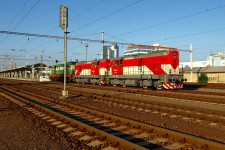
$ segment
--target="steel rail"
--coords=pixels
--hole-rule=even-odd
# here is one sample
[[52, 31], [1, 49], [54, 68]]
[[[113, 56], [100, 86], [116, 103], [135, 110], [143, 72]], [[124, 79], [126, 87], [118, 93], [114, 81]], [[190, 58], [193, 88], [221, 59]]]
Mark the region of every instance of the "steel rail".
[[[101, 114], [108, 117], [109, 117], [116, 120], [121, 120], [126, 123], [133, 125], [137, 125], [141, 128], [145, 129], [146, 130], [153, 130], [157, 132], [165, 134], [166, 133], [171, 137], [177, 138], [178, 139], [182, 139], [185, 141], [193, 143], [197, 143], [208, 149], [220, 149], [224, 148], [225, 144], [209, 140], [202, 138], [179, 132], [162, 128], [150, 125], [149, 125], [132, 120], [115, 116], [104, 113]], [[79, 107], [81, 106], [76, 106], [60, 101], [57, 102], [60, 104], [65, 105], [75, 109], [82, 109], [82, 110], [90, 112], [95, 114], [100, 112], [98, 111], [92, 110], [87, 108]], [[43, 109], [47, 109], [48, 112], [50, 110], [46, 108], [45, 108]], [[40, 107], [42, 106], [38, 106], [36, 107]], [[39, 105], [37, 104], [36, 104], [34, 105]], [[90, 129], [93, 130], [93, 128]], [[61, 117], [63, 117], [62, 115]]]
[[137, 150], [143, 150], [147, 148], [145, 148], [128, 141], [112, 135], [108, 133], [97, 129], [93, 127], [76, 120], [70, 117], [71, 115], [58, 109], [52, 108], [49, 106], [46, 107], [42, 104], [31, 99], [29, 99], [23, 96], [19, 96], [18, 94], [12, 92], [5, 89], [4, 92], [1, 88], [0, 91], [8, 95], [13, 98], [18, 99], [20, 99], [20, 101], [26, 104], [31, 105], [35, 108], [43, 111], [47, 113], [51, 114], [57, 118], [62, 119], [60, 120], [64, 120], [67, 122], [71, 122], [69, 123], [73, 126], [76, 126], [81, 129], [87, 129], [85, 130], [91, 133], [95, 132], [96, 134], [97, 135], [101, 137], [101, 139], [106, 139], [104, 140], [108, 141], [114, 145], [124, 149], [130, 149], [132, 146], [132, 149]]

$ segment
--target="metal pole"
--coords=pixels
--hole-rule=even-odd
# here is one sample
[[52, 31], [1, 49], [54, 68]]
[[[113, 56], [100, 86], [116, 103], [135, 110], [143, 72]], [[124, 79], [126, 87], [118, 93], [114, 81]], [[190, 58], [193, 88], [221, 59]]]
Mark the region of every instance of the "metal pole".
[[190, 63], [191, 76], [190, 75], [191, 79], [191, 83], [193, 79], [192, 78], [192, 70], [193, 66], [192, 55], [192, 43], [190, 43], [190, 61], [191, 65]]
[[68, 91], [66, 89], [66, 78], [67, 68], [66, 70], [67, 66], [66, 68], [67, 58], [67, 35], [68, 31], [67, 33], [67, 28], [65, 28], [64, 35], [64, 89], [62, 93], [62, 94], [64, 97], [68, 97]]
[[42, 66], [43, 62], [43, 52], [42, 50], [41, 59], [41, 64], [40, 68], [41, 66], [40, 70], [42, 71], [43, 64]]
[[27, 58], [26, 65], [28, 65], [28, 51], [27, 54]]
[[66, 98], [67, 96], [68, 98], [68, 91], [66, 89], [66, 77], [67, 69], [66, 65], [67, 61], [67, 35], [68, 31], [67, 33], [68, 21], [68, 8], [65, 6], [61, 5], [60, 8], [60, 26], [64, 31], [64, 90], [62, 92], [62, 96]]
[[100, 32], [102, 33], [102, 51], [101, 56], [102, 54], [101, 59], [105, 58], [104, 57], [103, 54], [104, 56], [103, 52], [104, 54], [104, 31]]
[[87, 43], [85, 44], [86, 50], [86, 63], [88, 59], [87, 60], [88, 50], [88, 44]]

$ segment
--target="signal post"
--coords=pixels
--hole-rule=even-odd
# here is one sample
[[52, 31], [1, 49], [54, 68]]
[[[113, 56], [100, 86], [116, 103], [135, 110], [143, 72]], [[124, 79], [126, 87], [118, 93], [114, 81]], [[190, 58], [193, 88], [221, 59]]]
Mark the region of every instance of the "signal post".
[[66, 70], [67, 66], [66, 68], [67, 60], [67, 34], [70, 32], [67, 32], [68, 24], [68, 10], [67, 6], [63, 5], [61, 5], [60, 8], [60, 26], [64, 31], [64, 90], [62, 92], [62, 96], [66, 98], [67, 96], [68, 98], [68, 91], [66, 89], [66, 74], [67, 72]]

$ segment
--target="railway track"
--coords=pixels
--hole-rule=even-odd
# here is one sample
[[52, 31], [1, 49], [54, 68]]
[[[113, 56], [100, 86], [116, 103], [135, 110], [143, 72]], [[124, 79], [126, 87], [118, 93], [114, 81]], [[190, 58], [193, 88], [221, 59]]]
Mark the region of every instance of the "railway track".
[[[209, 89], [189, 90], [172, 90], [156, 91], [151, 89], [147, 89], [131, 87], [124, 88], [120, 86], [115, 86], [117, 87], [111, 86], [104, 86], [79, 84], [72, 83], [68, 83], [67, 86], [69, 88], [77, 87], [82, 88], [87, 88], [103, 90], [120, 92], [136, 94], [140, 94], [153, 96], [162, 97], [172, 98], [187, 99], [195, 101], [200, 101], [204, 102], [217, 103], [225, 104], [225, 94], [223, 91], [215, 89], [215, 90], [211, 88]], [[62, 89], [62, 84], [58, 82], [53, 82], [45, 84], [35, 82], [35, 84], [31, 83], [28, 83], [35, 86], [39, 84], [46, 88], [53, 88], [53, 84], [55, 89], [56, 88]], [[225, 88], [223, 85], [220, 85], [220, 89]], [[215, 86], [219, 84], [213, 84], [213, 86]], [[18, 82], [22, 82], [24, 81], [20, 81]]]
[[[74, 95], [72, 99], [66, 102], [73, 103], [78, 100], [88, 103], [95, 103], [93, 102], [104, 103], [113, 108], [129, 109], [134, 112], [141, 112], [145, 113], [158, 115], [159, 117], [162, 116], [165, 118], [177, 119], [181, 121], [186, 122], [189, 124], [197, 125], [209, 128], [210, 131], [212, 128], [220, 130], [221, 132], [225, 130], [224, 126], [225, 122], [225, 115], [223, 111], [217, 110], [220, 106], [220, 104], [201, 103], [201, 105], [209, 106], [211, 105], [211, 108], [207, 108], [195, 107], [191, 105], [197, 105], [201, 102], [188, 101], [184, 100], [178, 100], [172, 99], [164, 98], [160, 100], [154, 96], [150, 98], [146, 95], [142, 100], [138, 94], [128, 97], [127, 96], [123, 97], [119, 96], [126, 94], [122, 92], [118, 93], [119, 92], [110, 92], [102, 90], [99, 90], [99, 92], [95, 92], [98, 90], [93, 90], [86, 88], [82, 89], [78, 88], [73, 91], [72, 88], [69, 94]], [[44, 89], [45, 93], [51, 91], [49, 95], [57, 95], [58, 92], [58, 98], [60, 94], [57, 89], [53, 88], [49, 89]], [[33, 86], [30, 88], [20, 86], [23, 90], [29, 89], [35, 91], [39, 91], [44, 90], [41, 87]], [[172, 103], [172, 100], [182, 101], [178, 103]], [[86, 107], [88, 105], [78, 104]], [[146, 122], [143, 118], [141, 121]], [[222, 104], [221, 107], [225, 108]], [[217, 107], [215, 108], [212, 109], [212, 107]], [[186, 105], [181, 104], [183, 103], [186, 104]], [[88, 107], [93, 109], [93, 107]], [[218, 141], [223, 141], [222, 139]], [[207, 137], [207, 135], [204, 136]]]
[[[73, 95], [77, 95], [77, 96], [82, 95], [83, 99], [91, 98], [98, 102], [102, 102], [114, 107], [127, 108], [134, 109], [132, 110], [140, 111], [149, 112], [157, 114], [158, 113], [162, 115], [162, 116], [166, 116], [174, 118], [178, 118], [189, 121], [191, 120], [192, 122], [199, 123], [205, 122], [204, 124], [216, 125], [217, 128], [222, 129], [224, 128], [225, 122], [225, 112], [221, 110], [217, 110], [220, 105], [223, 109], [224, 107], [225, 106], [218, 104], [203, 103], [203, 104], [208, 105], [214, 105], [218, 107], [215, 109], [210, 110], [210, 108], [198, 107], [196, 105], [196, 107], [188, 105], [190, 102], [194, 104], [195, 103], [197, 104], [202, 102], [189, 101], [185, 104], [186, 100], [180, 100], [181, 101], [183, 101], [184, 105], [183, 105], [176, 103], [172, 103], [172, 100], [179, 101], [174, 99], [170, 99], [164, 98], [161, 100], [154, 100], [155, 97], [150, 97], [147, 95], [145, 95], [145, 98], [140, 98], [137, 94], [135, 95], [123, 97], [120, 95], [126, 94], [122, 92], [118, 93], [119, 92], [110, 92], [103, 90], [98, 91], [100, 92], [96, 92], [96, 90], [92, 90], [87, 88], [86, 89], [74, 88], [75, 90], [71, 90], [71, 94]], [[55, 91], [52, 89], [47, 89], [50, 91]], [[170, 100], [169, 102], [167, 101]]]
[[[93, 110], [69, 104], [65, 102], [59, 101], [55, 101], [39, 95], [21, 91], [8, 87], [7, 88], [1, 87], [3, 90], [1, 92], [10, 97], [18, 100], [23, 103], [29, 104], [30, 106], [28, 109], [49, 122], [53, 125], [58, 126], [65, 124], [68, 127], [63, 129], [70, 137], [73, 136], [85, 141], [88, 141], [87, 145], [94, 148], [99, 148], [103, 149], [112, 148], [122, 148], [129, 149], [132, 147], [138, 149], [143, 149], [148, 148], [155, 149], [159, 148], [176, 149], [180, 148], [189, 149], [199, 149], [203, 148], [212, 149], [221, 149], [224, 145], [224, 144], [212, 141], [187, 134], [174, 131], [153, 126], [142, 123], [132, 120], [127, 119]], [[88, 134], [84, 134], [84, 132], [89, 131]], [[78, 135], [82, 137], [76, 136]]]
[[[182, 90], [177, 90], [167, 91], [169, 90], [161, 91], [157, 91], [149, 89], [133, 88], [124, 88], [119, 86], [115, 87], [111, 86], [102, 86], [92, 85], [78, 84], [70, 83], [69, 85], [68, 83], [68, 88], [72, 89], [74, 87], [85, 88], [92, 89], [105, 90], [109, 91], [122, 92], [132, 94], [139, 94], [153, 96], [161, 97], [174, 98], [183, 99], [187, 99], [195, 101], [207, 102], [212, 103], [216, 103], [225, 104], [225, 93], [217, 92], [200, 91]], [[55, 88], [58, 87], [62, 88], [62, 85], [61, 85], [57, 83], [53, 83]], [[46, 84], [45, 87], [52, 88], [52, 85], [50, 84]]]

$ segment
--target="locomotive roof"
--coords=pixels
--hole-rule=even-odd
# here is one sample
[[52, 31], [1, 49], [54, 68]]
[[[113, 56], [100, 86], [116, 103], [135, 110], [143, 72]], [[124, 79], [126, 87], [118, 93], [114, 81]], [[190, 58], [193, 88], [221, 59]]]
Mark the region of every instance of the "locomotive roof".
[[[60, 63], [60, 64], [53, 65], [53, 67], [60, 67], [64, 66], [64, 63]], [[67, 66], [71, 65], [75, 65], [77, 63], [72, 61], [71, 62], [67, 62]]]
[[87, 61], [89, 62], [85, 61], [82, 61], [76, 63], [78, 64], [87, 64], [95, 62], [102, 62], [106, 60], [107, 59], [101, 59], [97, 60]]
[[145, 54], [131, 55], [124, 56], [120, 57], [117, 57], [110, 60], [118, 60], [125, 59], [138, 58], [142, 58], [152, 56], [158, 56], [167, 55], [169, 52], [169, 50], [159, 50], [157, 51], [152, 51], [151, 53]]

